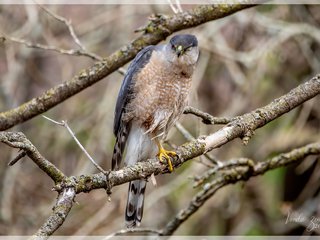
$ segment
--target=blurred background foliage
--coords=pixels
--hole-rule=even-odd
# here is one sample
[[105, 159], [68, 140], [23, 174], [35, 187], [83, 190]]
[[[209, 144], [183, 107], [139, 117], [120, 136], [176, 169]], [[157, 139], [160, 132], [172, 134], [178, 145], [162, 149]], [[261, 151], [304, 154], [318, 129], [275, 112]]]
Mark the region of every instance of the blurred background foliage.
[[[320, 5], [265, 5], [243, 11], [220, 20], [207, 23], [184, 32], [195, 34], [199, 40], [201, 55], [194, 78], [190, 104], [215, 116], [234, 116], [242, 114], [264, 105], [320, 72]], [[177, 230], [176, 235], [277, 235], [306, 233], [305, 226], [292, 223], [285, 224], [288, 210], [294, 209], [308, 216], [318, 216], [319, 206], [319, 165], [316, 158], [310, 158], [301, 164], [273, 171], [244, 183], [234, 185], [223, 188], [183, 225]], [[50, 51], [30, 48], [8, 40], [0, 42], [0, 112], [17, 106], [30, 99], [37, 96], [47, 89], [71, 78], [82, 69], [93, 64], [93, 60], [83, 56], [69, 56]], [[0, 235], [14, 235], [33, 234], [51, 212], [57, 194], [50, 189], [53, 185], [50, 179], [27, 158], [10, 168], [6, 164], [17, 155], [17, 151], [0, 144]], [[154, 13], [174, 14], [168, 5], [50, 5], [49, 10], [71, 20], [79, 39], [88, 50], [101, 56], [107, 56], [139, 35], [133, 30], [145, 25], [149, 16]], [[109, 169], [114, 141], [112, 130], [114, 108], [117, 95], [123, 76], [116, 71], [103, 80], [62, 103], [44, 114], [58, 121], [66, 119], [86, 149], [105, 169]], [[319, 96], [308, 102], [257, 131], [246, 147], [238, 139], [210, 153], [210, 155], [222, 161], [233, 158], [248, 157], [258, 161], [320, 139], [320, 119]], [[148, 186], [142, 227], [162, 228], [181, 208], [186, 206], [198, 190], [193, 188], [193, 177], [204, 172], [212, 162], [202, 156], [186, 164], [171, 174], [157, 176], [158, 186]], [[109, 234], [124, 227], [124, 212], [127, 194], [127, 184], [113, 189], [112, 201], [108, 203], [105, 191], [98, 190], [76, 196], [77, 203], [72, 209], [66, 221], [56, 234], [63, 235], [92, 235]], [[33, 42], [68, 49], [77, 49], [65, 25], [53, 18], [36, 5], [0, 5], [0, 33]], [[44, 156], [68, 175], [90, 174], [96, 171], [65, 129], [39, 116], [10, 130], [23, 131]], [[195, 136], [209, 134], [222, 126], [205, 126], [195, 116], [187, 115], [180, 120], [183, 126]], [[170, 144], [179, 145], [186, 141], [178, 129], [172, 129], [168, 138]], [[184, 11], [195, 6], [183, 6]]]

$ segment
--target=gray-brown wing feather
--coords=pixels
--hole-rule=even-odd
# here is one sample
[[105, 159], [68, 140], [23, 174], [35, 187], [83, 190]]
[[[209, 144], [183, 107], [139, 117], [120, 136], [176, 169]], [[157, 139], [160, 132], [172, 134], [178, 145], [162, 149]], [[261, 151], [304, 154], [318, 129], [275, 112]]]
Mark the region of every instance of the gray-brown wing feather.
[[120, 89], [117, 100], [115, 111], [115, 115], [114, 122], [113, 131], [116, 137], [116, 142], [114, 148], [112, 160], [112, 170], [117, 169], [120, 167], [122, 156], [127, 140], [128, 136], [130, 132], [130, 122], [127, 122], [122, 119], [123, 113], [125, 112], [126, 106], [131, 100], [133, 90], [135, 83], [134, 79], [136, 74], [143, 68], [150, 58], [153, 50], [155, 49], [155, 46], [148, 46], [139, 52], [135, 58], [130, 65], [128, 69]]

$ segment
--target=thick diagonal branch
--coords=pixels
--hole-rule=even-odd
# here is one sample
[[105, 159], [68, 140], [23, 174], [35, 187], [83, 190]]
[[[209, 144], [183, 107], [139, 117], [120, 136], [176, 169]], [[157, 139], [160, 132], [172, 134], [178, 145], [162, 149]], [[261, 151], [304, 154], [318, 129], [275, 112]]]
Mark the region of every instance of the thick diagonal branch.
[[225, 17], [243, 9], [250, 7], [254, 5], [229, 4], [222, 4], [213, 6], [199, 6], [188, 12], [184, 12], [168, 17], [158, 15], [153, 18], [143, 30], [145, 32], [129, 44], [124, 46], [112, 54], [88, 68], [83, 70], [71, 79], [48, 90], [41, 95], [25, 103], [18, 107], [5, 112], [0, 113], [0, 130], [5, 130], [30, 119], [52, 108], [77, 93], [99, 81], [110, 74], [117, 69], [133, 59], [137, 52], [146, 46], [156, 44], [163, 40], [171, 34], [177, 31], [197, 26], [206, 22]]
[[[263, 107], [238, 117], [220, 130], [207, 136], [200, 137], [177, 148], [179, 159], [172, 159], [175, 167], [179, 166], [186, 161], [201, 155], [234, 139], [240, 137], [247, 141], [256, 129], [279, 117], [287, 112], [320, 93], [320, 75], [319, 75], [300, 85], [288, 93], [273, 101], [269, 104]], [[136, 165], [124, 168], [120, 170], [110, 172], [108, 179], [104, 173], [68, 178], [67, 186], [74, 186], [77, 193], [90, 191], [94, 189], [107, 188], [118, 185], [134, 180], [148, 177], [152, 174], [167, 173], [167, 168], [156, 160], [152, 159], [148, 161], [137, 163]], [[53, 179], [57, 182], [61, 182], [61, 184], [57, 184], [57, 190], [61, 190], [65, 186], [64, 175], [52, 164], [43, 158], [37, 150], [23, 135], [16, 133], [0, 132], [0, 141], [1, 141], [13, 147], [25, 150], [29, 157], [43, 170]]]

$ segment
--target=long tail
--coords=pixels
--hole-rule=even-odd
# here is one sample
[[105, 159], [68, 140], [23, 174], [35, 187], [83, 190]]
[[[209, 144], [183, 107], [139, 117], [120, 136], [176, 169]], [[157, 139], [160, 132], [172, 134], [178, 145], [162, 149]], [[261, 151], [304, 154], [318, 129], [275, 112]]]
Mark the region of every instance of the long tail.
[[144, 180], [136, 180], [130, 182], [128, 192], [128, 196], [126, 210], [125, 216], [126, 224], [127, 228], [132, 228], [136, 226], [139, 226], [141, 222], [143, 214], [144, 196], [147, 182]]
[[122, 157], [124, 150], [128, 137], [130, 129], [130, 124], [128, 124], [122, 123], [117, 133], [116, 140], [116, 144], [115, 142], [114, 149], [112, 159], [112, 170], [116, 170], [120, 168]]

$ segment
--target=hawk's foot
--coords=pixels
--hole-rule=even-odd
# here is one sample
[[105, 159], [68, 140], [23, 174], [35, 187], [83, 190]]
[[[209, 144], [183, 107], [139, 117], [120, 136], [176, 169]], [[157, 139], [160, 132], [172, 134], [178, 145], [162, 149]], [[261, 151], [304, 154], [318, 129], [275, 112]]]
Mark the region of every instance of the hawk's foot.
[[173, 151], [169, 151], [164, 149], [164, 148], [160, 147], [162, 148], [159, 148], [159, 153], [157, 155], [159, 159], [159, 160], [161, 163], [165, 163], [165, 161], [167, 162], [169, 171], [172, 172], [173, 170], [173, 166], [171, 161], [170, 156], [174, 157], [177, 156], [177, 153]]

